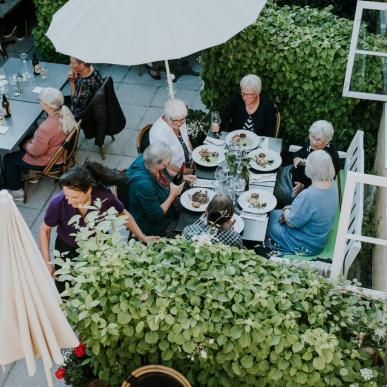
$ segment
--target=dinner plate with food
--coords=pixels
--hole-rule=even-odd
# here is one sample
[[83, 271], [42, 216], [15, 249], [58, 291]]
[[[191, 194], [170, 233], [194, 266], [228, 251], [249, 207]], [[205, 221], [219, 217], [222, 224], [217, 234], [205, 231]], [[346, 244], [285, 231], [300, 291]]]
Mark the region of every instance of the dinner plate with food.
[[280, 166], [282, 162], [282, 158], [277, 152], [270, 150], [258, 148], [250, 152], [248, 155], [251, 158], [250, 165], [253, 169], [260, 171], [271, 171], [276, 169]]
[[225, 159], [224, 154], [223, 148], [212, 145], [201, 145], [193, 150], [192, 155], [194, 162], [202, 166], [209, 167], [213, 167], [217, 166]]
[[198, 188], [192, 188], [186, 191], [181, 195], [180, 200], [182, 206], [191, 211], [198, 212], [204, 212], [206, 209], [210, 200], [215, 196], [216, 192], [212, 190], [206, 188], [202, 188], [196, 187]]
[[258, 147], [260, 140], [262, 137], [257, 136], [254, 132], [246, 130], [237, 130], [230, 132], [226, 137], [226, 144], [229, 145], [233, 143], [235, 144], [239, 144], [242, 150], [252, 150]]
[[253, 213], [262, 214], [267, 213], [276, 207], [277, 201], [274, 195], [266, 191], [261, 190], [257, 189], [253, 189], [242, 193], [238, 199], [238, 203], [244, 211]]

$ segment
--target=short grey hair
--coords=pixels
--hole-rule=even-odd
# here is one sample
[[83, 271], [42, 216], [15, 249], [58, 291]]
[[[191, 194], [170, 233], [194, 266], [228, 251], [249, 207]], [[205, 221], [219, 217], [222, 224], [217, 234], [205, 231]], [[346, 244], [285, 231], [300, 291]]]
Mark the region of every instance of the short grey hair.
[[258, 94], [261, 92], [262, 88], [262, 83], [260, 78], [256, 75], [252, 74], [248, 74], [241, 79], [240, 83], [240, 87], [241, 89], [245, 88], [249, 88], [253, 90]]
[[177, 99], [170, 99], [165, 102], [164, 107], [164, 114], [170, 118], [175, 119], [179, 117], [185, 117], [187, 114], [187, 107], [185, 103], [181, 100]]
[[172, 157], [172, 152], [169, 146], [163, 142], [157, 141], [148, 146], [143, 153], [144, 163], [149, 167], [155, 166], [159, 164], [163, 161], [167, 159]]
[[332, 159], [330, 155], [324, 150], [317, 150], [310, 153], [306, 160], [305, 167], [305, 173], [312, 181], [325, 181], [333, 179], [335, 176], [335, 171]]
[[319, 120], [317, 121], [316, 121], [310, 126], [309, 131], [309, 135], [318, 135], [323, 137], [328, 143], [332, 140], [334, 133], [333, 125], [329, 122], [325, 120]]

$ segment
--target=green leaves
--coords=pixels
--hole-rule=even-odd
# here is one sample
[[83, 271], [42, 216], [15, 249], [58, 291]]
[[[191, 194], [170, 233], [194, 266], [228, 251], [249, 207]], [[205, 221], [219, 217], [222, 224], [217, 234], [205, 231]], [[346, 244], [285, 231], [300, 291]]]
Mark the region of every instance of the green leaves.
[[[197, 255], [195, 244], [181, 239], [163, 240], [150, 246], [144, 246], [136, 241], [111, 243], [113, 236], [109, 234], [103, 243], [98, 243], [104, 230], [98, 228], [95, 233], [79, 233], [81, 256], [71, 263], [63, 263], [63, 275], [74, 275], [74, 286], [70, 287], [65, 305], [69, 320], [93, 353], [91, 364], [102, 378], [114, 387], [122, 383], [129, 369], [134, 369], [143, 363], [160, 363], [177, 368], [201, 385], [223, 386], [248, 385], [255, 386], [266, 385], [279, 386], [283, 384], [313, 386], [324, 385], [338, 386], [357, 380], [361, 368], [369, 368], [372, 363], [368, 353], [359, 349], [354, 334], [360, 320], [367, 339], [367, 344], [381, 351], [382, 345], [371, 332], [378, 327], [375, 316], [379, 303], [368, 304], [359, 296], [350, 296], [337, 292], [333, 285], [313, 271], [273, 264], [256, 256], [254, 252], [213, 244]], [[375, 375], [383, 374], [376, 365], [373, 369]]]

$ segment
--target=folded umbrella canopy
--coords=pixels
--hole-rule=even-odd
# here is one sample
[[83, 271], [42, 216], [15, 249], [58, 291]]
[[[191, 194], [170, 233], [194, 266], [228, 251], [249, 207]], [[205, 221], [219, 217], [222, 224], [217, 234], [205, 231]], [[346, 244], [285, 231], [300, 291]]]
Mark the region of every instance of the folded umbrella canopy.
[[[204, 49], [223, 43], [255, 21], [267, 1], [265, 0], [110, 0], [70, 0], [55, 13], [47, 33], [48, 38], [52, 41], [57, 51], [93, 63], [108, 63], [124, 65], [134, 65], [162, 60], [181, 58]], [[167, 77], [171, 96], [173, 97], [172, 82], [167, 61], [166, 63]]]
[[11, 363], [25, 357], [29, 375], [35, 374], [36, 370], [35, 356], [41, 357], [43, 362], [49, 387], [53, 385], [50, 370], [54, 362], [62, 365], [64, 361], [60, 348], [76, 347], [79, 343], [77, 338], [59, 306], [61, 300], [54, 283], [47, 269], [42, 256], [28, 227], [8, 192], [4, 190], [0, 192], [0, 336], [0, 366]]

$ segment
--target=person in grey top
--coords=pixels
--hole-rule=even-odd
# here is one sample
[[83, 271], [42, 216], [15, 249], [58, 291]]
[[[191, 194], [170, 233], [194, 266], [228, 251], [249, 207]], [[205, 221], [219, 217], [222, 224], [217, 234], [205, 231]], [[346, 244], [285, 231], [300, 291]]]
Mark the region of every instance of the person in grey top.
[[268, 228], [268, 236], [274, 242], [275, 248], [282, 252], [293, 254], [314, 255], [318, 253], [325, 247], [331, 227], [332, 228], [338, 204], [338, 190], [333, 180], [335, 172], [331, 156], [324, 150], [316, 150], [309, 154], [305, 163], [305, 174], [313, 181], [310, 187], [301, 191], [296, 197], [291, 205], [284, 207], [283, 210], [276, 210], [271, 212]]
[[243, 248], [242, 240], [240, 235], [232, 229], [234, 224], [232, 220], [234, 209], [232, 200], [227, 195], [221, 194], [216, 194], [208, 205], [206, 213], [193, 224], [184, 228], [183, 235], [186, 239], [190, 240], [194, 239], [194, 236], [199, 236], [205, 234], [212, 236], [211, 243], [224, 243], [222, 244]]

